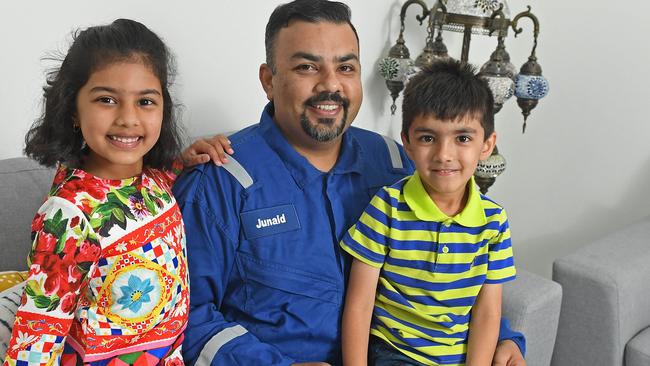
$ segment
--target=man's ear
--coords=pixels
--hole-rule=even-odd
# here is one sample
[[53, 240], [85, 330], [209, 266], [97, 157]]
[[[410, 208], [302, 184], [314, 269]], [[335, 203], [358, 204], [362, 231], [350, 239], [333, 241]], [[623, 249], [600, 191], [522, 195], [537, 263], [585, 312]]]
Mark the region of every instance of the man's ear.
[[491, 155], [494, 148], [496, 144], [496, 132], [494, 132], [484, 141], [482, 150], [480, 156], [479, 160], [485, 160]]
[[407, 135], [403, 132], [402, 131], [400, 135], [402, 142], [403, 147], [404, 145], [405, 151], [410, 160], [414, 160], [412, 156], [411, 150], [411, 146]]
[[260, 65], [259, 72], [259, 79], [262, 86], [266, 94], [268, 100], [271, 101], [273, 100], [273, 73], [271, 68], [268, 64], [264, 63]]

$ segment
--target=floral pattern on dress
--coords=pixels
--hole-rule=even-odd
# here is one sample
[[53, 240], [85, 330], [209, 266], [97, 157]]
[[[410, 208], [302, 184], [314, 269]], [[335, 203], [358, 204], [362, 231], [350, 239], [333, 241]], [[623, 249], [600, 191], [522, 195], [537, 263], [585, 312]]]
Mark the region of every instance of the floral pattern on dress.
[[120, 180], [101, 179], [82, 171], [61, 165], [57, 170], [48, 198], [32, 221], [32, 249], [29, 256], [30, 271], [15, 322], [5, 365], [47, 365], [60, 359], [65, 344], [82, 358], [84, 363], [110, 360], [121, 355], [169, 346], [174, 350], [187, 323], [188, 281], [184, 231], [179, 209], [171, 193], [171, 186], [181, 167], [177, 164], [172, 171], [145, 169], [141, 176]]

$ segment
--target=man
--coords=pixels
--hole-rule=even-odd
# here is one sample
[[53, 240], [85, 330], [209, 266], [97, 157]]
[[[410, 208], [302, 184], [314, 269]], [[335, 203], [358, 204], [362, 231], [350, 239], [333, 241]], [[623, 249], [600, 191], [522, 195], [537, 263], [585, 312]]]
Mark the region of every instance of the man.
[[[267, 24], [266, 37], [267, 62], [260, 67], [260, 80], [270, 102], [263, 111], [260, 122], [231, 136], [235, 153], [223, 169], [210, 164], [201, 165], [176, 182], [175, 194], [182, 209], [186, 228], [191, 287], [190, 318], [183, 350], [186, 362], [201, 365], [317, 365], [341, 364], [340, 324], [350, 259], [339, 249], [338, 240], [359, 216], [378, 189], [410, 174], [414, 168], [399, 145], [374, 133], [351, 127], [362, 101], [358, 38], [350, 19], [349, 9], [344, 4], [322, 0], [297, 0], [276, 8]], [[502, 342], [495, 357], [514, 364], [524, 364], [521, 354], [513, 341]], [[523, 344], [523, 337], [502, 326], [502, 334]]]

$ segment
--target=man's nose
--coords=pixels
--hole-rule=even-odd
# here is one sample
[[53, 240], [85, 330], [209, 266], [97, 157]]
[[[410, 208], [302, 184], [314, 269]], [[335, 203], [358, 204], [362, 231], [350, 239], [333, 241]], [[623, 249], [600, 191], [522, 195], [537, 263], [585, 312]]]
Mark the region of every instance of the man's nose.
[[320, 78], [316, 90], [319, 93], [324, 92], [335, 93], [341, 91], [340, 81], [337, 74], [335, 69], [329, 68], [323, 68], [321, 72]]

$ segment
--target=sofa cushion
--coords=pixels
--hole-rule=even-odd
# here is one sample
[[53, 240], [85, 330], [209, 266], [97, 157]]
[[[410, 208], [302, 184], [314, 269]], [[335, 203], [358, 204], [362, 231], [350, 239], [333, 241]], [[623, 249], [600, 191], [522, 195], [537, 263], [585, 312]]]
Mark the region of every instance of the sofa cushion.
[[23, 282], [0, 293], [0, 364], [4, 363], [4, 360], [8, 346], [10, 342], [14, 320], [17, 309], [20, 304], [22, 294], [26, 282]]
[[0, 160], [0, 217], [3, 217], [0, 221], [0, 271], [13, 270], [27, 270], [26, 258], [31, 247], [30, 237], [31, 222], [38, 209], [43, 202], [53, 181], [54, 170], [42, 166], [30, 159], [22, 157]]
[[23, 272], [15, 271], [7, 271], [3, 272], [0, 272], [0, 292], [12, 287], [26, 280], [28, 275], [28, 271], [21, 271]]
[[630, 340], [627, 344], [625, 350], [625, 366], [645, 366], [650, 365], [650, 327], [646, 328]]

